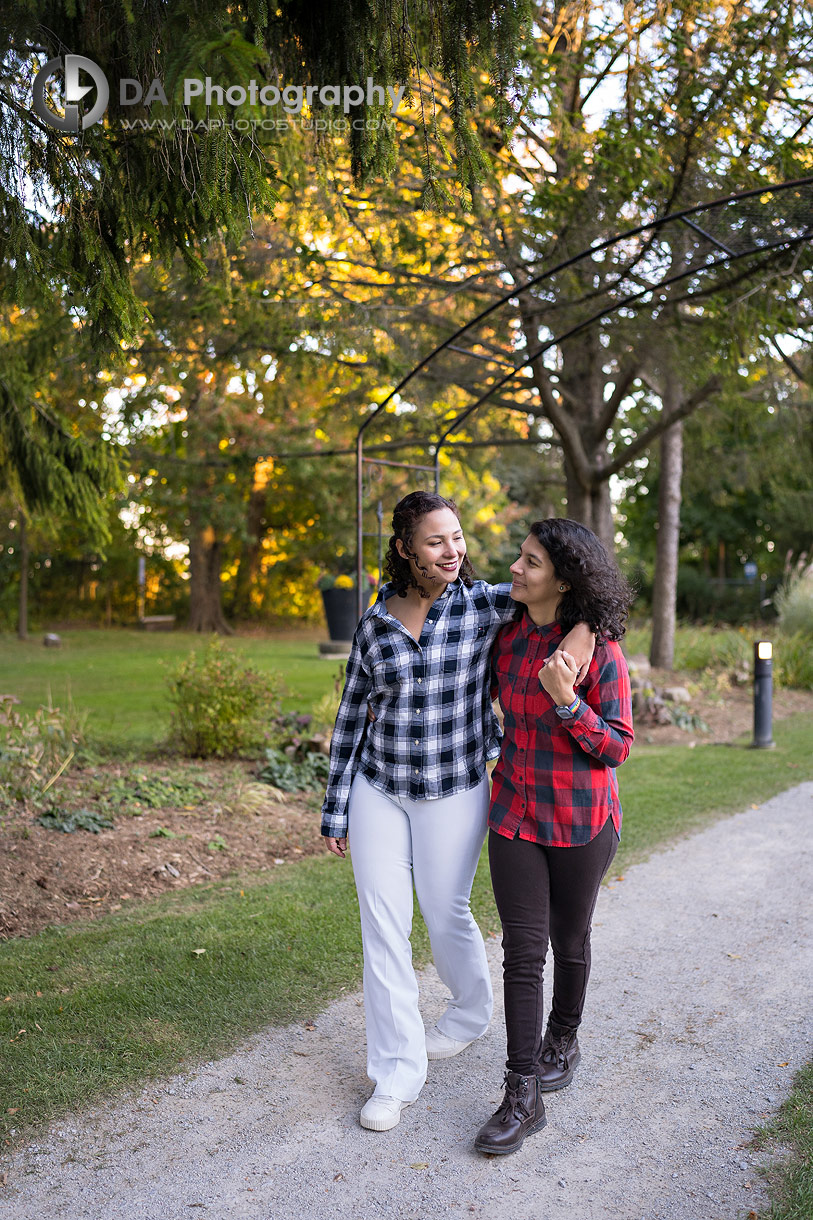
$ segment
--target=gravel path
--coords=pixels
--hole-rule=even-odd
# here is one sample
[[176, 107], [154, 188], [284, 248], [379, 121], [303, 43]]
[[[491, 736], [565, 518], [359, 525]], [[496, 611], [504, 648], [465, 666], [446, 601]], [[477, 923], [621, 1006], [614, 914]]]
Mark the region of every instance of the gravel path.
[[[563, 1220], [734, 1220], [765, 1204], [755, 1154], [747, 1147], [753, 1128], [778, 1107], [796, 1070], [813, 1054], [813, 918], [812, 783], [714, 825], [629, 871], [600, 896], [594, 930], [594, 966], [581, 1042], [584, 1060], [571, 1087], [550, 1097], [547, 1127], [510, 1158], [487, 1158], [472, 1151], [472, 1136], [500, 1100], [504, 1047], [500, 1003], [490, 1033], [455, 1060], [432, 1063], [424, 1093], [389, 1134], [363, 1131], [356, 1119], [369, 1088], [364, 1069], [363, 1014], [359, 995], [336, 1002], [316, 1020], [316, 1028], [270, 1029], [250, 1039], [236, 1054], [52, 1126], [37, 1142], [17, 1151], [7, 1165], [8, 1185], [0, 1196], [0, 1217], [18, 1220], [171, 1220], [202, 1215], [232, 1220], [286, 1220], [293, 1217], [425, 1220], [430, 1217]], [[428, 1024], [443, 1011], [443, 990], [432, 969], [422, 975], [423, 1011]], [[500, 943], [488, 945], [495, 985], [499, 979]]]

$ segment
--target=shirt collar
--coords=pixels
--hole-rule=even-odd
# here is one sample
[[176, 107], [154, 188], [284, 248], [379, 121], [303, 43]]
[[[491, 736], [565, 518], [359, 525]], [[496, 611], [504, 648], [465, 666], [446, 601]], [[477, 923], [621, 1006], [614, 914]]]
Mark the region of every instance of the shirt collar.
[[561, 623], [555, 622], [539, 626], [534, 623], [524, 606], [518, 629], [525, 638], [537, 638], [541, 637], [547, 640], [559, 638], [563, 635], [563, 629]]

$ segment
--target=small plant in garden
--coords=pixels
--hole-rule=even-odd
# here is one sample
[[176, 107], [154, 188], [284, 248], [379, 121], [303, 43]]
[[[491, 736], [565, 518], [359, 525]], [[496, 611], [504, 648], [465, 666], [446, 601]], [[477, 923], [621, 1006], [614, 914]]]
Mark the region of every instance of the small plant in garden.
[[329, 735], [332, 731], [338, 711], [344, 684], [345, 673], [344, 666], [341, 666], [335, 678], [332, 691], [321, 697], [313, 707], [311, 721], [311, 728], [314, 733]]
[[325, 785], [330, 764], [328, 758], [318, 747], [325, 735], [317, 731], [322, 724], [315, 724], [312, 716], [289, 713], [277, 717], [272, 727], [271, 737], [272, 745], [265, 750], [265, 761], [258, 773], [258, 779], [279, 792], [313, 791]]
[[78, 830], [84, 830], [97, 835], [102, 829], [113, 828], [114, 823], [93, 810], [83, 809], [69, 813], [53, 808], [36, 817], [37, 822], [47, 829], [68, 833], [72, 833]]
[[683, 705], [675, 703], [667, 703], [666, 707], [669, 721], [680, 730], [687, 732], [708, 732], [708, 726], [700, 714], [692, 711]]
[[0, 695], [0, 800], [39, 802], [65, 772], [74, 760], [84, 741], [86, 714], [78, 713], [69, 696], [66, 708], [53, 707], [49, 694], [48, 704], [40, 707], [33, 713], [23, 713], [18, 710], [18, 700], [12, 695]]
[[228, 815], [240, 816], [269, 814], [287, 801], [287, 794], [269, 784], [257, 781], [244, 781], [237, 785], [224, 803], [223, 810]]
[[278, 712], [268, 726], [269, 746], [280, 750], [292, 758], [301, 758], [308, 752], [313, 733], [312, 720], [311, 715], [292, 712]]
[[201, 653], [193, 653], [174, 670], [169, 681], [169, 698], [171, 706], [171, 742], [183, 753], [192, 757], [232, 757], [256, 748], [267, 739], [269, 723], [274, 715], [278, 697], [277, 680], [271, 675], [261, 673], [245, 664], [217, 638]]
[[305, 791], [315, 790], [325, 785], [329, 769], [329, 759], [324, 753], [308, 752], [299, 760], [290, 757], [280, 749], [270, 748], [265, 751], [265, 763], [258, 772], [258, 779], [284, 792]]
[[205, 785], [185, 778], [177, 779], [167, 776], [155, 776], [140, 771], [115, 779], [107, 785], [103, 797], [104, 805], [118, 807], [124, 812], [146, 808], [188, 808], [201, 803], [211, 796]]

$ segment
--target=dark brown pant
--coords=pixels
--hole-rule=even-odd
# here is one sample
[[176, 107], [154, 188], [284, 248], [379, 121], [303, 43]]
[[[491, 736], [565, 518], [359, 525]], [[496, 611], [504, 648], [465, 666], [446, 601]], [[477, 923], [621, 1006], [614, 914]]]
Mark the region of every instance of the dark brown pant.
[[580, 1024], [591, 963], [590, 944], [591, 921], [601, 882], [617, 850], [618, 839], [610, 817], [591, 842], [577, 847], [550, 847], [537, 845], [518, 838], [510, 839], [489, 830], [489, 854], [492, 882], [503, 931], [505, 1016], [508, 1054], [506, 1069], [525, 1075], [534, 1074], [541, 1061], [543, 1030], [543, 972], [549, 939], [554, 960], [551, 1018], [556, 1024], [573, 1028]]

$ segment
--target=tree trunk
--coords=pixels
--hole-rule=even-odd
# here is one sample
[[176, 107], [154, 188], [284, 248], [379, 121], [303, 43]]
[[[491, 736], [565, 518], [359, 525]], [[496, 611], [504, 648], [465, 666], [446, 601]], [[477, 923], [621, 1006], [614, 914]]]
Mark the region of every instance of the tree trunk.
[[190, 539], [190, 578], [189, 629], [198, 632], [216, 632], [220, 634], [233, 634], [233, 630], [225, 620], [221, 600], [221, 584], [222, 542], [216, 538], [213, 529], [209, 526], [194, 533]]
[[[597, 332], [588, 331], [567, 345], [557, 392], [548, 387], [548, 373], [541, 361], [533, 361], [532, 368], [545, 413], [558, 433], [562, 448], [568, 516], [592, 529], [612, 555], [615, 548], [615, 532], [608, 478], [604, 474], [608, 441], [607, 431], [597, 426], [605, 405], [604, 352]], [[528, 302], [519, 298], [527, 347], [533, 349], [538, 346], [539, 336]], [[587, 467], [589, 474], [578, 477], [578, 455], [574, 450], [578, 444], [583, 458], [581, 468]], [[557, 427], [556, 412], [569, 418], [570, 428]], [[559, 391], [563, 401], [557, 405], [554, 398]]]
[[591, 528], [593, 509], [591, 493], [585, 489], [577, 478], [568, 457], [564, 454], [563, 461], [565, 476], [565, 496], [568, 516], [573, 519]]
[[605, 479], [596, 482], [590, 490], [585, 490], [575, 475], [565, 455], [564, 461], [567, 511], [568, 517], [585, 525], [597, 535], [612, 555], [615, 549], [615, 531], [609, 487], [609, 482]]
[[591, 504], [592, 518], [590, 527], [603, 543], [611, 556], [615, 554], [615, 528], [609, 486], [607, 479], [603, 479], [592, 488], [591, 497]]
[[20, 531], [19, 536], [20, 566], [20, 580], [19, 589], [17, 635], [19, 639], [24, 640], [28, 638], [28, 588], [29, 566], [29, 550], [27, 534], [27, 522], [25, 513], [21, 508], [18, 514]]
[[[665, 430], [661, 438], [657, 539], [652, 612], [652, 641], [649, 661], [654, 668], [673, 669], [676, 610], [683, 448], [683, 426], [681, 420]], [[676, 403], [677, 395], [671, 387], [664, 396], [663, 410], [669, 412]]]

